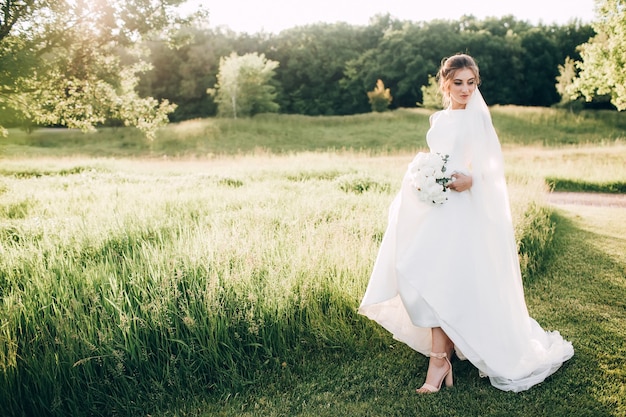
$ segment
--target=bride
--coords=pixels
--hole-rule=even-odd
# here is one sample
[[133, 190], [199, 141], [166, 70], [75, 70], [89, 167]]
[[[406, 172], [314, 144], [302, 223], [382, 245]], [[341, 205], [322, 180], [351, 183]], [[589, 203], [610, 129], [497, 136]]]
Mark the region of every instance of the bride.
[[[417, 191], [414, 178], [415, 169], [410, 169], [403, 180], [400, 192], [391, 204], [387, 228], [359, 312], [382, 325], [398, 340], [430, 358], [425, 382], [417, 393], [438, 392], [444, 382], [448, 387], [454, 383], [450, 356], [455, 352], [460, 359], [467, 359], [497, 388], [507, 391], [521, 392], [543, 381], [573, 355], [573, 346], [556, 331], [547, 333], [529, 315], [525, 302], [505, 180], [501, 149], [488, 109], [477, 87], [480, 81], [478, 68], [471, 56], [459, 54], [443, 60], [437, 77], [448, 108], [431, 116], [427, 142], [431, 152], [447, 156], [445, 173], [451, 173], [449, 182], [441, 188], [444, 199], [424, 202]], [[419, 154], [412, 166], [419, 162]]]

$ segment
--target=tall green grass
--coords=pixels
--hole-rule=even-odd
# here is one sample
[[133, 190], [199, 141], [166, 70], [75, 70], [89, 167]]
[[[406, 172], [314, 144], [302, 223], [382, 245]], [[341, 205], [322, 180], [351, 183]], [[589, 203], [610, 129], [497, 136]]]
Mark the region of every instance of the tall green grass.
[[[4, 415], [143, 415], [193, 395], [240, 389], [268, 372], [276, 373], [319, 351], [363, 352], [387, 344], [387, 335], [378, 327], [355, 313], [386, 225], [386, 211], [410, 156], [371, 156], [348, 152], [218, 158], [191, 161], [57, 159], [5, 161], [0, 179], [0, 368], [0, 408]], [[538, 268], [534, 263], [551, 237], [549, 214], [541, 208], [542, 181], [517, 178], [510, 185], [525, 277]]]
[[507, 153], [508, 172], [512, 175], [531, 175], [545, 179], [551, 189], [558, 191], [591, 192], [622, 193], [626, 190], [626, 146], [622, 142], [609, 145], [578, 145], [574, 146], [550, 148], [531, 146], [522, 147], [508, 145]]
[[[45, 156], [134, 157], [189, 157], [204, 158], [219, 155], [247, 154], [263, 152], [284, 153], [315, 151], [361, 151], [373, 154], [385, 154], [412, 151], [425, 147], [425, 134], [429, 126], [428, 117], [433, 112], [423, 109], [400, 109], [390, 112], [331, 117], [316, 117], [293, 115], [262, 114], [249, 119], [198, 119], [170, 125], [160, 130], [154, 142], [146, 141], [138, 130], [127, 128], [104, 128], [95, 133], [88, 134], [62, 129], [42, 129], [29, 134], [18, 130], [11, 130], [9, 138], [0, 140], [0, 155], [15, 157]], [[493, 121], [503, 143], [508, 145], [541, 146], [555, 147], [567, 145], [609, 145], [623, 143], [626, 138], [626, 114], [607, 111], [584, 111], [573, 113], [563, 109], [555, 109], [509, 106], [497, 106], [492, 108]]]
[[[388, 113], [340, 117], [263, 115], [247, 120], [199, 119], [165, 127], [154, 142], [147, 142], [133, 129], [103, 129], [93, 135], [63, 130], [41, 130], [31, 134], [15, 132], [0, 142], [0, 319], [0, 415], [143, 415], [199, 394], [239, 391], [250, 383], [307, 369], [303, 364], [318, 353], [328, 359], [335, 350], [345, 356], [388, 346], [388, 334], [355, 313], [386, 225], [386, 211], [412, 152], [423, 148], [429, 113], [423, 110], [400, 110]], [[493, 109], [494, 122], [504, 144], [515, 228], [525, 283], [534, 283], [543, 270], [555, 231], [551, 211], [542, 203], [545, 177], [597, 184], [626, 181], [623, 114], [605, 112], [572, 114], [562, 110], [503, 107]]]
[[313, 357], [301, 364], [296, 373], [291, 365], [257, 386], [219, 398], [207, 398], [159, 415], [164, 416], [276, 417], [287, 416], [312, 417], [394, 416], [441, 417], [445, 416], [518, 417], [621, 417], [626, 415], [626, 368], [622, 365], [626, 353], [626, 311], [624, 305], [626, 254], [626, 210], [608, 207], [567, 205], [557, 208], [552, 218], [557, 226], [552, 248], [559, 252], [546, 262], [545, 271], [531, 281], [525, 280], [524, 287], [530, 314], [546, 329], [557, 329], [574, 344], [575, 355], [549, 379], [527, 391], [519, 393], [504, 392], [494, 389], [486, 379], [478, 377], [476, 369], [466, 361], [453, 360], [454, 387], [433, 395], [417, 396], [414, 390], [423, 383], [428, 365], [428, 359], [390, 338], [386, 347], [352, 355], [344, 353]]
[[494, 124], [504, 142], [508, 144], [543, 146], [583, 145], [588, 144], [612, 144], [616, 142], [623, 142], [626, 138], [626, 115], [618, 112], [602, 110], [589, 110], [574, 112], [564, 109], [537, 107], [505, 106], [493, 106], [491, 111]]

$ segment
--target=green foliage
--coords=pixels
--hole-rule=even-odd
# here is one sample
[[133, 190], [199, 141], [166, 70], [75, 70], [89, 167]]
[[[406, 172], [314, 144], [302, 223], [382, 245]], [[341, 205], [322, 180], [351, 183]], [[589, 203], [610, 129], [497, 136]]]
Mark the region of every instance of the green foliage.
[[376, 84], [374, 90], [367, 92], [368, 99], [372, 109], [372, 111], [378, 112], [382, 112], [387, 110], [392, 101], [392, 97], [390, 93], [390, 89], [385, 87], [383, 81], [379, 79]]
[[282, 112], [312, 115], [342, 115], [370, 111], [365, 94], [377, 80], [375, 79], [365, 87], [360, 86], [356, 87], [345, 84], [345, 71], [346, 63], [356, 58], [375, 43], [377, 34], [375, 28], [351, 26], [345, 23], [328, 24], [320, 23], [285, 30], [265, 43], [266, 55], [282, 64], [277, 71], [277, 80], [280, 85], [278, 97]]
[[[434, 22], [423, 25], [406, 24], [398, 28], [392, 28], [386, 31], [383, 36], [375, 47], [367, 51], [357, 58], [346, 64], [347, 71], [346, 76], [353, 88], [365, 89], [375, 83], [377, 79], [384, 79], [387, 86], [394, 91], [394, 106], [399, 107], [414, 107], [416, 102], [422, 99], [418, 96], [421, 86], [427, 84], [427, 75], [436, 72], [438, 64], [442, 58], [441, 54], [454, 53], [455, 43], [452, 39], [458, 31], [453, 24]], [[435, 37], [427, 34], [437, 33]]]
[[[167, 39], [155, 40], [145, 43], [150, 50], [149, 59], [152, 67], [142, 75], [137, 89], [142, 97], [151, 96], [160, 100], [165, 99], [178, 105], [170, 117], [173, 122], [217, 115], [217, 106], [212, 97], [207, 94], [207, 89], [216, 84], [220, 58], [229, 55], [232, 51], [242, 49], [244, 42], [239, 35], [219, 29], [184, 28], [176, 35], [187, 40], [173, 47]], [[255, 44], [262, 41], [254, 39]]]
[[555, 40], [554, 36], [550, 36], [550, 33], [539, 27], [527, 31], [520, 35], [520, 45], [523, 51], [520, 57], [524, 63], [524, 67], [527, 75], [524, 80], [525, 87], [517, 91], [517, 95], [522, 95], [524, 102], [539, 105], [547, 106], [559, 100], [559, 98], [553, 82], [558, 74], [558, 64], [562, 61]]
[[[70, 78], [55, 69], [45, 74], [45, 79], [37, 76], [21, 81], [22, 92], [15, 95], [20, 113], [28, 120], [41, 125], [60, 125], [87, 131], [94, 131], [96, 125], [101, 125], [112, 120], [118, 120], [129, 126], [134, 126], [144, 133], [148, 139], [154, 140], [157, 128], [167, 123], [167, 116], [176, 107], [165, 100], [158, 102], [152, 98], [140, 98], [134, 90], [138, 80], [138, 73], [143, 71], [141, 64], [123, 68], [115, 64], [108, 70], [118, 72], [119, 76], [117, 88], [96, 76], [88, 76], [87, 79]], [[98, 52], [96, 61], [111, 60]], [[103, 62], [100, 68], [107, 64]]]
[[563, 64], [558, 66], [559, 74], [556, 78], [556, 90], [561, 97], [560, 106], [568, 106], [575, 101], [576, 97], [572, 97], [571, 92], [577, 73], [575, 65], [575, 61], [568, 56]]
[[0, 41], [0, 60], [4, 72], [0, 87], [0, 103], [9, 119], [0, 121], [29, 127], [34, 124], [43, 125], [59, 125], [91, 131], [95, 126], [116, 121], [137, 127], [152, 139], [156, 129], [167, 121], [167, 115], [175, 108], [169, 102], [140, 97], [135, 91], [139, 75], [147, 69], [142, 51], [132, 45], [155, 31], [166, 31], [170, 26], [184, 23], [184, 19], [177, 18], [176, 8], [183, 0], [163, 2], [158, 0], [133, 0], [125, 2], [106, 2], [64, 1], [7, 2], [3, 9], [5, 19], [1, 20]]
[[522, 219], [518, 221], [517, 226], [518, 245], [520, 256], [520, 266], [525, 274], [525, 278], [536, 277], [542, 272], [547, 260], [551, 254], [551, 246], [555, 230], [552, 218], [552, 210], [533, 202], [529, 204], [524, 213]]
[[239, 116], [247, 117], [262, 113], [278, 112], [279, 106], [275, 101], [276, 96], [275, 89], [271, 82], [279, 63], [265, 58], [264, 54], [250, 53], [240, 56], [233, 52], [230, 56], [220, 60], [220, 68], [217, 78], [217, 83], [213, 89], [209, 89], [208, 93], [213, 96], [218, 106], [218, 115], [225, 117], [232, 117], [236, 119]]
[[36, 1], [38, 25], [28, 26], [34, 15], [24, 16], [25, 22], [0, 42], [0, 68], [2, 83], [0, 94], [0, 125], [30, 129], [36, 124], [65, 125], [88, 129], [94, 126], [136, 124], [150, 132], [167, 120], [178, 121], [217, 115], [217, 102], [205, 92], [217, 83], [220, 60], [234, 53], [240, 56], [251, 53], [264, 54], [269, 60], [281, 63], [269, 85], [276, 95], [271, 101], [278, 104], [281, 112], [311, 115], [345, 115], [368, 112], [372, 109], [365, 94], [382, 78], [395, 97], [390, 108], [411, 107], [424, 102], [422, 87], [428, 85], [428, 75], [436, 72], [442, 57], [459, 52], [469, 52], [477, 58], [484, 79], [483, 92], [489, 104], [552, 105], [560, 100], [553, 84], [560, 65], [568, 55], [579, 60], [576, 46], [588, 40], [594, 33], [590, 26], [574, 22], [561, 26], [532, 25], [509, 16], [480, 20], [468, 15], [456, 21], [415, 22], [398, 20], [387, 15], [374, 17], [368, 25], [316, 24], [293, 28], [276, 35], [235, 33], [225, 29], [210, 29], [200, 21], [192, 27], [182, 26], [175, 6], [182, 1], [140, 0], [105, 2]]
[[581, 46], [581, 57], [582, 61], [577, 64], [580, 72], [574, 84], [569, 90], [571, 95], [582, 95], [588, 102], [597, 97], [609, 96], [612, 104], [619, 110], [626, 110], [626, 104], [626, 2], [622, 0], [596, 0], [596, 11], [598, 19], [593, 23], [597, 34], [586, 43]]
[[[563, 27], [541, 25], [536, 27], [508, 16], [500, 19], [489, 18], [481, 21], [471, 16], [467, 16], [457, 21], [405, 22], [389, 26], [375, 46], [346, 64], [344, 83], [355, 89], [368, 87], [379, 78], [384, 79], [387, 86], [394, 91], [394, 105], [400, 107], [411, 107], [424, 101], [421, 88], [429, 84], [428, 76], [437, 72], [442, 58], [458, 52], [467, 52], [476, 57], [484, 83], [481, 89], [490, 104], [550, 105], [559, 99], [554, 86], [554, 79], [558, 73], [557, 67], [568, 55], [574, 56], [576, 45], [588, 39], [590, 33], [589, 27], [573, 23]], [[518, 87], [523, 84], [524, 90]]]
[[442, 97], [436, 77], [429, 75], [428, 78], [428, 84], [421, 87], [422, 99], [422, 103], [417, 103], [423, 107], [429, 109], [434, 109], [438, 110], [443, 108], [443, 104]]

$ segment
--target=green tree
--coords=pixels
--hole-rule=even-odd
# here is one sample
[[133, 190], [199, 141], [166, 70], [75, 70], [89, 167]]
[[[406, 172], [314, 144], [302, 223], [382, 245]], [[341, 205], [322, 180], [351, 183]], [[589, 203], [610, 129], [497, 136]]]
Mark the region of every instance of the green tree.
[[429, 75], [428, 78], [428, 84], [421, 87], [422, 97], [422, 102], [417, 104], [425, 108], [430, 109], [441, 109], [443, 106], [442, 96], [439, 88], [439, 84], [435, 76]]
[[147, 45], [150, 49], [150, 61], [153, 67], [142, 76], [138, 88], [142, 96], [150, 96], [160, 99], [166, 99], [177, 104], [177, 108], [169, 117], [171, 121], [179, 121], [217, 115], [217, 105], [212, 96], [206, 94], [208, 88], [216, 85], [221, 57], [227, 56], [233, 51], [240, 55], [252, 52], [265, 50], [266, 35], [261, 34], [257, 35], [239, 34], [224, 28], [213, 29], [201, 27], [184, 28], [175, 36], [187, 39], [187, 41], [173, 48], [166, 38], [148, 42]]
[[275, 112], [279, 111], [279, 106], [275, 101], [276, 95], [275, 88], [271, 83], [275, 70], [279, 66], [278, 62], [266, 59], [264, 54], [250, 53], [240, 56], [233, 52], [230, 56], [221, 58], [216, 85], [207, 92], [215, 98], [218, 105], [218, 115], [226, 117], [250, 116], [265, 112]]
[[433, 21], [426, 23], [401, 22], [393, 25], [386, 30], [377, 45], [366, 51], [357, 58], [346, 63], [346, 79], [345, 84], [358, 91], [367, 91], [377, 79], [384, 79], [386, 84], [394, 93], [393, 107], [414, 107], [415, 103], [422, 101], [421, 86], [428, 84], [428, 75], [437, 72], [442, 57], [451, 55], [458, 51], [463, 50], [460, 31], [458, 23], [443, 21]]
[[345, 23], [329, 24], [320, 23], [286, 30], [268, 42], [266, 54], [269, 58], [279, 61], [281, 65], [277, 72], [277, 77], [280, 87], [278, 99], [283, 112], [313, 115], [337, 115], [354, 113], [356, 108], [364, 112], [369, 109], [365, 94], [376, 81], [377, 77], [357, 90], [343, 84], [347, 62], [356, 58], [367, 49], [369, 42], [376, 42], [376, 33], [362, 27], [351, 26]]
[[579, 59], [575, 48], [595, 33], [590, 26], [574, 21], [564, 26], [533, 25], [510, 16], [482, 19], [464, 15], [459, 21], [410, 22], [384, 15], [372, 18], [367, 26], [353, 26], [346, 24], [316, 24], [292, 28], [277, 34], [240, 34], [225, 29], [215, 30], [199, 27], [190, 30], [192, 41], [172, 49], [166, 40], [150, 43], [151, 57], [154, 68], [141, 76], [140, 91], [142, 95], [171, 100], [179, 105], [169, 120], [179, 120], [217, 114], [217, 106], [213, 97], [206, 94], [207, 88], [216, 85], [220, 58], [235, 52], [239, 55], [255, 52], [262, 53], [269, 59], [280, 63], [272, 83], [276, 88], [276, 99], [281, 112], [314, 115], [334, 115], [362, 113], [372, 110], [366, 94], [380, 78], [395, 95], [390, 107], [412, 107], [425, 101], [422, 86], [428, 85], [428, 75], [436, 72], [443, 57], [459, 52], [471, 53], [477, 60], [484, 80], [481, 88], [489, 104], [552, 105], [560, 100], [554, 85], [559, 66], [567, 56]]
[[7, 121], [25, 124], [58, 125], [90, 130], [98, 125], [116, 120], [140, 128], [151, 138], [156, 128], [167, 121], [167, 115], [175, 107], [168, 102], [139, 96], [135, 89], [140, 75], [149, 68], [145, 60], [145, 51], [136, 47], [139, 41], [156, 33], [162, 33], [189, 22], [177, 16], [177, 7], [185, 0], [129, 0], [125, 1], [49, 0], [26, 0], [20, 1], [2, 0], [0, 6], [0, 104], [12, 117]]
[[554, 32], [551, 27], [540, 25], [520, 34], [520, 43], [523, 51], [521, 58], [524, 77], [524, 88], [517, 91], [519, 102], [529, 105], [538, 106], [548, 106], [558, 101], [559, 97], [554, 85], [554, 80], [558, 73], [558, 64], [564, 61], [556, 47]]
[[576, 64], [580, 71], [570, 91], [572, 95], [581, 94], [588, 102], [599, 96], [608, 95], [611, 99], [611, 103], [616, 106], [618, 110], [626, 110], [626, 0], [596, 0], [596, 6], [597, 20], [592, 24], [597, 34], [586, 43], [581, 45], [581, 55], [582, 61]]
[[442, 58], [460, 52], [469, 53], [475, 57], [481, 70], [481, 75], [484, 82], [481, 88], [489, 104], [550, 105], [559, 100], [554, 85], [554, 79], [558, 73], [558, 65], [568, 56], [574, 56], [576, 44], [571, 44], [571, 39], [584, 39], [589, 32], [589, 27], [574, 23], [562, 29], [552, 26], [534, 26], [510, 16], [480, 20], [472, 16], [464, 16], [458, 21], [396, 22], [386, 29], [376, 45], [363, 53], [357, 58], [346, 63], [345, 78], [343, 83], [358, 91], [365, 91], [379, 78], [384, 79], [386, 84], [394, 93], [394, 106], [407, 107], [424, 102], [422, 86], [428, 85], [428, 75], [436, 73]]
[[556, 89], [561, 97], [560, 105], [566, 106], [573, 102], [575, 98], [571, 96], [570, 91], [571, 89], [577, 74], [575, 61], [568, 56], [563, 64], [558, 66], [559, 74], [556, 78]]
[[481, 83], [481, 91], [488, 104], [522, 104], [524, 95], [520, 87], [527, 88], [525, 78], [523, 54], [524, 50], [521, 44], [520, 35], [512, 29], [506, 31], [504, 35], [493, 34], [497, 31], [483, 30], [479, 21], [476, 29], [462, 31], [462, 46], [461, 51], [466, 51], [474, 57], [480, 69]]

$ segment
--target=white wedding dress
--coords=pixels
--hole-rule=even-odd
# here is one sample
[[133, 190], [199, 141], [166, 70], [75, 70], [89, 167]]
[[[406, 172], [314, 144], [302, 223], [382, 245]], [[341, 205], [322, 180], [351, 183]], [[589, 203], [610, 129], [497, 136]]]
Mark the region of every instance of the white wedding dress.
[[388, 224], [370, 280], [359, 311], [391, 332], [396, 339], [428, 357], [431, 352], [431, 327], [441, 327], [451, 339], [460, 358], [467, 359], [479, 369], [481, 376], [488, 376], [493, 386], [506, 391], [520, 392], [543, 381], [573, 355], [573, 346], [557, 332], [546, 332], [529, 316], [525, 302], [509, 205], [500, 146], [486, 106], [477, 88], [465, 110], [444, 110], [433, 115], [427, 141], [430, 151], [449, 155], [447, 173], [460, 172], [472, 175], [473, 184], [470, 190], [462, 192], [449, 191], [448, 201], [441, 206], [421, 202], [410, 185], [408, 174], [403, 180], [401, 189], [391, 205]]

